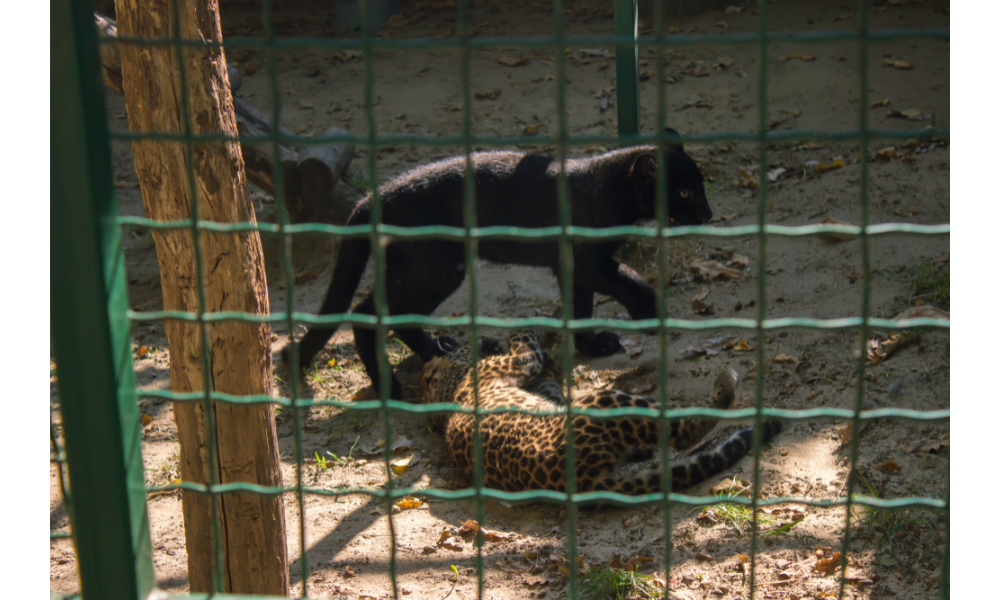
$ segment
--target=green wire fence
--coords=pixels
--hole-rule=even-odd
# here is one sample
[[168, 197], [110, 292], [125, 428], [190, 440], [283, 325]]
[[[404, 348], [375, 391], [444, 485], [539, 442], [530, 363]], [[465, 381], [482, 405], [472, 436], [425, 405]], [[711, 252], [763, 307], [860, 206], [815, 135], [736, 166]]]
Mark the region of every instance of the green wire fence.
[[[243, 143], [269, 142], [276, 156], [279, 142], [306, 145], [346, 141], [367, 149], [372, 225], [354, 227], [289, 223], [281, 169], [274, 170], [277, 223], [216, 223], [199, 220], [199, 202], [193, 202], [192, 219], [168, 222], [119, 215], [111, 181], [109, 141], [159, 140], [185, 144], [191, 196], [197, 198], [191, 160], [193, 144], [235, 140], [227, 135], [192, 135], [186, 85], [182, 97], [182, 132], [108, 132], [99, 75], [98, 46], [90, 3], [62, 0], [52, 5], [53, 76], [66, 83], [52, 98], [52, 164], [52, 233], [53, 349], [59, 365], [60, 404], [67, 435], [64, 450], [54, 429], [49, 432], [61, 480], [67, 456], [73, 471], [72, 533], [79, 554], [101, 554], [101, 561], [80, 561], [80, 578], [87, 598], [145, 597], [155, 584], [145, 504], [147, 492], [180, 489], [215, 495], [237, 491], [274, 495], [293, 492], [299, 504], [300, 576], [305, 597], [310, 593], [304, 495], [364, 494], [390, 502], [415, 493], [443, 501], [475, 500], [476, 521], [484, 523], [484, 500], [542, 501], [566, 506], [570, 598], [576, 597], [580, 582], [577, 555], [578, 504], [597, 501], [662, 507], [666, 543], [662, 567], [670, 573], [671, 506], [704, 506], [721, 500], [674, 493], [670, 488], [669, 452], [663, 452], [661, 493], [633, 497], [607, 492], [576, 493], [573, 418], [567, 418], [567, 493], [544, 491], [510, 493], [484, 488], [479, 419], [494, 412], [524, 412], [516, 408], [486, 410], [455, 405], [414, 405], [389, 399], [390, 370], [385, 351], [386, 332], [397, 326], [464, 328], [474, 340], [482, 327], [509, 329], [531, 327], [563, 333], [566, 386], [572, 386], [573, 333], [583, 330], [656, 331], [660, 365], [666, 365], [667, 332], [730, 328], [763, 334], [775, 330], [858, 330], [861, 346], [854, 409], [783, 410], [764, 407], [764, 344], [757, 343], [755, 408], [731, 411], [703, 408], [668, 410], [668, 369], [659, 369], [659, 409], [568, 409], [568, 413], [610, 418], [630, 415], [656, 417], [667, 434], [670, 420], [697, 415], [729, 420], [752, 417], [756, 420], [752, 498], [725, 500], [755, 507], [791, 502], [814, 506], [846, 506], [840, 573], [846, 573], [853, 505], [891, 509], [921, 508], [947, 513], [950, 500], [915, 497], [887, 500], [854, 494], [860, 436], [851, 436], [846, 497], [830, 500], [785, 497], [760, 500], [761, 423], [766, 416], [790, 421], [850, 419], [856, 431], [862, 422], [888, 418], [947, 422], [951, 410], [923, 411], [894, 408], [862, 411], [867, 338], [870, 330], [947, 329], [951, 322], [937, 319], [890, 320], [871, 318], [870, 239], [887, 235], [949, 236], [950, 225], [870, 224], [868, 144], [871, 140], [949, 137], [948, 129], [876, 130], [868, 122], [868, 44], [874, 41], [926, 39], [950, 41], [949, 29], [870, 31], [868, 2], [861, 0], [854, 30], [783, 33], [768, 31], [769, 2], [760, 0], [756, 33], [667, 35], [662, 2], [655, 3], [654, 35], [638, 36], [636, 0], [615, 0], [615, 36], [576, 36], [566, 34], [563, 0], [554, 0], [554, 33], [541, 37], [470, 37], [468, 1], [458, 1], [458, 32], [454, 39], [374, 39], [367, 27], [367, 1], [360, 2], [362, 34], [356, 39], [276, 38], [270, 0], [262, 0], [263, 38], [226, 38], [225, 49], [252, 48], [266, 51], [275, 124], [282, 122], [277, 51], [358, 48], [363, 52], [366, 134], [309, 138], [284, 134], [239, 138]], [[655, 61], [656, 114], [653, 135], [639, 132], [638, 49], [693, 44], [738, 45], [757, 47], [757, 127], [754, 133], [721, 132], [684, 136], [684, 142], [750, 141], [758, 144], [760, 174], [768, 173], [768, 145], [795, 140], [855, 141], [859, 144], [860, 225], [775, 226], [767, 223], [768, 177], [760, 176], [756, 225], [720, 229], [709, 227], [654, 228], [633, 226], [596, 229], [571, 226], [569, 192], [564, 169], [558, 178], [559, 226], [534, 230], [477, 226], [474, 177], [465, 177], [464, 227], [395, 227], [381, 224], [382, 204], [378, 192], [376, 149], [401, 144], [462, 147], [470, 174], [472, 147], [506, 147], [523, 143], [523, 138], [487, 137], [472, 134], [471, 52], [479, 49], [520, 47], [554, 49], [557, 134], [533, 138], [537, 144], [555, 144], [561, 165], [571, 144], [662, 144], [667, 121], [663, 61]], [[459, 491], [400, 489], [390, 476], [385, 489], [307, 487], [299, 467], [294, 485], [279, 487], [218, 483], [217, 461], [212, 459], [208, 486], [187, 481], [147, 488], [142, 477], [137, 398], [204, 403], [209, 453], [215, 452], [212, 402], [271, 403], [293, 409], [295, 463], [303, 465], [303, 411], [318, 405], [381, 413], [387, 441], [392, 438], [393, 413], [472, 412], [477, 422], [473, 488]], [[290, 333], [297, 324], [365, 324], [376, 328], [380, 367], [379, 400], [352, 402], [299, 398], [297, 347], [293, 345], [288, 397], [237, 396], [211, 391], [184, 393], [136, 389], [129, 350], [129, 323], [171, 319], [198, 323], [207, 347], [207, 325], [221, 321], [284, 323]], [[671, 318], [663, 301], [656, 319], [628, 322], [609, 319], [572, 319], [572, 241], [642, 237], [659, 243], [658, 295], [666, 297], [666, 240], [685, 236], [754, 238], [758, 244], [756, 318], [697, 321]], [[858, 129], [836, 132], [768, 130], [768, 44], [793, 42], [856, 41], [859, 47]], [[860, 240], [863, 272], [861, 316], [841, 319], [767, 318], [767, 243], [770, 236], [814, 236], [826, 233], [850, 233]], [[458, 49], [462, 100], [462, 134], [430, 137], [378, 134], [374, 114], [373, 52], [379, 49]], [[478, 316], [477, 250], [480, 239], [559, 240], [563, 318], [498, 319]], [[237, 232], [250, 230], [280, 238], [287, 310], [263, 317], [229, 312], [206, 313], [200, 231]], [[290, 255], [292, 237], [317, 233], [339, 239], [369, 237], [377, 270], [374, 289], [376, 315], [317, 315], [297, 312]], [[447, 318], [387, 314], [384, 247], [377, 239], [406, 240], [429, 238], [459, 241], [465, 244], [470, 316]], [[189, 229], [196, 240], [199, 312], [129, 310], [127, 305], [120, 229]], [[564, 49], [613, 44], [616, 50], [619, 135], [568, 135]], [[219, 47], [222, 43], [183, 38], [178, 33], [169, 38], [138, 39], [121, 36], [116, 43], [174, 47]], [[216, 562], [215, 591], [222, 591], [222, 552], [216, 503], [212, 503]], [[666, 175], [662, 169], [657, 181], [657, 222], [666, 224]], [[756, 592], [756, 527], [750, 542], [750, 598]], [[390, 516], [390, 574], [397, 599], [395, 537]], [[942, 558], [941, 597], [949, 598], [947, 539]], [[482, 534], [478, 532], [476, 570], [481, 598], [483, 590]], [[126, 471], [107, 465], [108, 457], [119, 457]], [[208, 353], [202, 353], [203, 373], [211, 373]], [[840, 577], [839, 599], [844, 596], [846, 577]], [[179, 18], [178, 0], [172, 0], [173, 18]]]

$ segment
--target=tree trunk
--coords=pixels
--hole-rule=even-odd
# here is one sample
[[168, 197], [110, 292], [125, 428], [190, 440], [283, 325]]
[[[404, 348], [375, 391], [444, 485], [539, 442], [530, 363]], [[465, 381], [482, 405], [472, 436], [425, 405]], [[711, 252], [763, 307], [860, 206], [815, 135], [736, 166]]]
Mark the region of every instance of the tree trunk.
[[[220, 222], [254, 222], [239, 143], [199, 143], [191, 149], [197, 199], [191, 197], [183, 143], [145, 140], [132, 143], [146, 216], [158, 220], [190, 219], [192, 202], [198, 201], [202, 219]], [[288, 568], [282, 495], [228, 493], [217, 497], [221, 525], [225, 592], [279, 595], [288, 594]], [[241, 405], [214, 402], [219, 483], [244, 482], [276, 487], [282, 484], [273, 404]], [[261, 316], [270, 314], [260, 236], [254, 231], [235, 234], [202, 233], [206, 312], [239, 311]], [[184, 133], [181, 113], [182, 81], [174, 47], [125, 44], [120, 47], [123, 86], [131, 131]], [[211, 368], [207, 383], [216, 391], [239, 395], [272, 394], [270, 327], [265, 323], [223, 322], [209, 325]], [[224, 57], [220, 49], [187, 47], [183, 51], [190, 110], [189, 120], [192, 134], [223, 132], [235, 137], [237, 130]], [[117, 0], [118, 25], [123, 35], [162, 38], [171, 36], [176, 26], [184, 39], [222, 40], [217, 1], [179, 2], [180, 22], [175, 24], [171, 0]], [[165, 310], [198, 311], [194, 246], [189, 229], [154, 232]], [[191, 592], [211, 592], [215, 561], [208, 494], [182, 493]], [[168, 319], [165, 326], [170, 350], [171, 386], [175, 392], [202, 391], [206, 382], [201, 360], [201, 333], [197, 324]], [[202, 403], [176, 402], [174, 408], [181, 448], [181, 473], [184, 481], [209, 483], [206, 418]]]

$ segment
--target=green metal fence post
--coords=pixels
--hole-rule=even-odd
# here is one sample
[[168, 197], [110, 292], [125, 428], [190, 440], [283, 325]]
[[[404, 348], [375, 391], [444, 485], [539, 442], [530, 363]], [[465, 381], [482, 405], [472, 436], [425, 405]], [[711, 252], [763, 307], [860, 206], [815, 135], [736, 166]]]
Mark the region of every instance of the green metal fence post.
[[52, 345], [58, 368], [58, 383], [70, 480], [75, 500], [71, 518], [83, 597], [95, 600], [145, 598], [155, 585], [141, 450], [141, 434], [131, 358], [124, 261], [121, 249], [117, 202], [112, 185], [112, 170], [95, 30], [91, 3], [61, 0], [51, 3], [51, 81], [51, 128], [51, 271], [50, 278]]
[[638, 47], [635, 41], [638, 34], [637, 0], [615, 0], [615, 36], [631, 36], [633, 42], [616, 44], [616, 72], [618, 128], [618, 136], [639, 134], [639, 122], [638, 55]]

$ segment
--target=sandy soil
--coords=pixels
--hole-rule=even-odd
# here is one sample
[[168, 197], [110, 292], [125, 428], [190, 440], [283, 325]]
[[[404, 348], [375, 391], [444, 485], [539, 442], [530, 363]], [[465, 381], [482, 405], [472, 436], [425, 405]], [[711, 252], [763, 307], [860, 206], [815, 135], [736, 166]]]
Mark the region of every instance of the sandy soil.
[[[307, 592], [314, 597], [391, 598], [389, 516], [368, 496], [307, 497], [303, 510], [290, 494], [285, 503], [294, 588], [301, 594], [299, 518], [305, 518], [310, 572]], [[768, 55], [769, 119], [774, 129], [845, 130], [857, 127], [859, 91], [856, 44], [824, 43], [808, 45], [774, 44]], [[946, 520], [927, 513], [857, 513], [864, 523], [854, 528], [847, 598], [936, 598]], [[695, 46], [666, 52], [668, 122], [682, 132], [752, 131], [756, 124], [756, 48]], [[841, 318], [860, 314], [861, 245], [855, 240], [832, 245], [813, 238], [772, 238], [767, 245], [767, 316]], [[763, 345], [770, 360], [764, 387], [767, 405], [783, 408], [851, 407], [855, 398], [857, 333], [784, 331], [762, 339], [743, 334], [749, 346]], [[454, 136], [462, 126], [456, 53], [376, 52], [374, 119], [379, 132]], [[858, 224], [860, 170], [856, 143], [795, 143], [773, 145], [770, 166], [787, 169], [772, 185], [768, 221], [788, 226], [816, 223], [830, 217]], [[949, 45], [941, 41], [872, 42], [869, 99], [890, 103], [868, 111], [873, 128], [949, 127]], [[472, 57], [472, 90], [492, 97], [474, 100], [473, 128], [478, 134], [510, 136], [534, 124], [543, 134], [557, 131], [551, 51], [477, 50]], [[528, 586], [529, 554], [543, 567], [552, 552], [565, 554], [568, 519], [557, 505], [514, 506], [485, 502], [486, 527], [517, 535], [513, 540], [487, 543], [483, 550], [486, 598], [561, 597], [565, 579], [545, 570], [538, 585]], [[455, 552], [435, 545], [442, 532], [475, 517], [473, 503], [430, 502], [393, 516], [399, 589], [414, 598], [443, 598], [452, 587], [452, 564], [459, 572], [451, 598], [476, 598], [475, 549], [467, 538]], [[880, 421], [860, 432], [859, 470], [879, 497], [923, 496], [947, 498], [949, 482], [948, 424]], [[747, 598], [750, 581], [739, 556], [750, 554], [750, 535], [720, 517], [676, 506], [671, 515], [670, 592], [677, 598]], [[314, 132], [336, 124], [364, 133], [363, 63], [354, 58], [316, 50], [282, 54], [279, 61], [286, 124], [295, 131]], [[873, 154], [891, 145], [870, 168], [871, 217], [874, 222], [949, 223], [950, 217], [948, 143], [915, 145], [874, 141]], [[844, 494], [848, 465], [843, 422], [816, 421], [789, 425], [762, 454], [763, 497], [790, 495], [830, 500]], [[798, 599], [836, 596], [838, 579], [814, 569], [817, 548], [840, 547], [844, 509], [805, 508], [805, 518], [783, 535], [765, 535], [757, 550], [757, 597]], [[358, 450], [386, 437], [378, 415], [322, 407], [308, 414], [303, 438], [307, 455], [328, 451], [351, 460], [322, 470], [311, 458], [302, 473], [305, 483], [326, 487], [384, 485], [385, 463]], [[949, 334], [931, 332], [867, 371], [866, 406], [930, 410], [950, 407]], [[677, 318], [708, 319], [691, 311], [692, 296], [705, 291], [716, 317], [755, 317], [758, 251], [755, 240], [728, 238], [671, 246], [678, 256], [734, 260], [743, 277], [704, 283], [682, 265], [668, 289], [668, 311]], [[871, 240], [872, 314], [890, 318], [916, 303], [910, 283], [918, 269], [948, 263], [949, 237], [894, 236]], [[579, 550], [589, 565], [606, 565], [614, 556], [663, 558], [666, 538], [660, 509], [584, 509], [579, 513]], [[705, 173], [718, 228], [754, 224], [758, 192], [744, 185], [740, 174], [757, 162], [757, 149], [748, 143], [689, 146]], [[726, 350], [694, 361], [682, 358], [685, 348], [723, 332], [670, 334], [666, 351], [671, 397], [679, 407], [702, 404], [715, 372], [730, 366], [743, 376], [738, 406], [752, 405], [754, 353]], [[576, 53], [567, 62], [567, 115], [571, 134], [610, 133], [615, 129], [614, 72], [605, 58]], [[541, 270], [481, 264], [479, 307], [488, 316], [551, 314], [559, 304], [555, 278]], [[187, 591], [186, 558], [179, 495], [153, 494], [149, 506], [157, 578], [166, 591]], [[394, 434], [408, 437], [419, 462], [397, 477], [398, 485], [453, 489], [466, 486], [449, 463], [442, 438], [429, 431], [426, 419], [397, 415]], [[577, 356], [576, 382], [582, 388], [618, 385], [655, 393], [656, 338], [635, 336], [642, 353], [591, 360]], [[351, 332], [337, 332], [319, 369], [307, 376], [307, 390], [316, 397], [349, 398], [369, 384], [353, 351]], [[170, 404], [144, 400], [147, 480], [158, 485], [176, 478], [178, 448]], [[545, 3], [516, 1], [472, 11], [476, 35], [546, 35], [552, 20]], [[138, 310], [157, 309], [161, 302], [155, 250], [148, 233], [125, 233], [131, 305]], [[330, 277], [330, 241], [302, 239], [295, 244], [296, 294], [304, 311], [316, 309]], [[854, 8], [846, 5], [776, 3], [771, 10], [773, 31], [848, 30]], [[143, 325], [134, 328], [135, 343], [154, 350], [135, 362], [139, 385], [150, 390], [170, 387], [163, 325]], [[948, 27], [949, 17], [923, 2], [879, 9], [870, 20], [873, 29]], [[324, 13], [282, 3], [276, 16], [279, 35], [345, 36], [332, 30], [332, 9]], [[380, 179], [459, 149], [405, 146], [380, 151], [375, 158]], [[265, 110], [270, 104], [263, 54], [243, 51], [229, 57], [245, 72], [241, 95]], [[130, 147], [118, 144], [113, 150], [122, 214], [143, 214]], [[755, 16], [715, 12], [671, 23], [682, 32], [754, 31]], [[77, 591], [75, 556], [68, 540], [51, 543], [51, 591]], [[455, 29], [454, 9], [442, 9], [389, 34], [392, 38], [436, 36]], [[253, 6], [223, 14], [227, 35], [260, 33]], [[276, 245], [266, 240], [272, 308], [281, 311], [284, 301]], [[613, 21], [581, 13], [568, 20], [569, 33], [610, 34]], [[286, 483], [295, 482], [290, 421], [279, 423]], [[52, 468], [51, 526], [69, 527]], [[123, 98], [108, 95], [109, 126], [126, 130]], [[445, 316], [466, 311], [468, 291], [464, 286], [435, 313]], [[642, 82], [644, 130], [653, 127], [654, 83]], [[411, 382], [420, 362], [396, 349], [404, 384]], [[601, 299], [596, 317], [626, 317], [619, 304]], [[744, 460], [724, 476], [751, 479], [752, 461]], [[260, 220], [273, 220], [273, 205], [257, 191]], [[761, 530], [772, 531], [790, 518], [779, 511]], [[889, 115], [913, 108], [927, 119], [914, 121]], [[719, 477], [686, 492], [703, 496], [724, 477]], [[286, 344], [288, 332], [278, 323], [274, 353]], [[845, 166], [819, 174], [809, 161], [832, 166], [838, 158]], [[527, 64], [509, 68], [497, 59], [526, 56]], [[363, 151], [351, 169], [358, 178], [368, 163]], [[653, 51], [642, 51], [642, 69], [652, 69]], [[907, 61], [913, 69], [887, 67], [884, 59]], [[728, 423], [712, 436], [715, 440], [737, 427]], [[574, 155], [601, 150], [576, 147]], [[817, 58], [784, 60], [797, 53]]]

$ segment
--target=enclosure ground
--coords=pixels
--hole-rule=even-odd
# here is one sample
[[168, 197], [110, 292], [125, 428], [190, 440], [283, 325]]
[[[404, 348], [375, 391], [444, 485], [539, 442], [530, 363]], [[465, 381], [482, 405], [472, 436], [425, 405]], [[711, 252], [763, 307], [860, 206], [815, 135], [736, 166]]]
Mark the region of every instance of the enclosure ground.
[[[859, 486], [881, 497], [947, 497], [949, 475], [948, 425], [882, 420], [854, 433], [842, 422], [819, 421], [789, 425], [762, 453], [761, 476], [763, 497], [790, 495], [832, 499], [846, 494], [849, 437], [860, 434]], [[780, 408], [853, 407], [860, 341], [851, 331], [781, 331], [761, 338], [733, 331], [671, 333], [666, 350], [670, 397], [678, 407], [704, 405], [715, 373], [730, 366], [741, 374], [738, 409], [753, 405], [755, 352], [723, 349], [709, 356], [684, 358], [711, 337], [734, 336], [769, 356], [764, 387], [766, 405]], [[309, 594], [316, 597], [391, 598], [388, 508], [363, 494], [335, 498], [307, 496], [304, 505], [310, 566]], [[774, 44], [768, 54], [768, 127], [833, 132], [857, 128], [859, 113], [858, 52], [855, 43]], [[936, 598], [947, 516], [860, 511], [853, 518], [849, 598]], [[665, 52], [669, 125], [684, 133], [754, 130], [758, 125], [755, 46], [682, 46]], [[846, 317], [860, 314], [863, 266], [860, 241], [831, 242], [810, 237], [767, 240], [767, 317]], [[525, 148], [540, 150], [528, 132], [557, 133], [555, 70], [553, 51], [477, 50], [472, 54], [473, 131], [479, 135], [524, 136]], [[860, 222], [858, 144], [796, 142], [771, 146], [768, 221], [784, 225], [812, 224], [831, 218], [855, 224]], [[460, 134], [462, 120], [458, 54], [386, 51], [374, 53], [375, 124], [379, 132], [435, 136]], [[949, 127], [949, 45], [946, 41], [871, 42], [869, 87], [867, 112], [872, 128]], [[485, 598], [560, 597], [566, 580], [553, 571], [527, 572], [553, 554], [566, 554], [567, 517], [558, 505], [507, 506], [488, 500], [484, 526], [516, 537], [483, 546]], [[671, 244], [677, 271], [669, 274], [668, 310], [676, 318], [756, 317], [758, 248], [753, 238], [726, 238]], [[476, 598], [475, 549], [467, 537], [455, 551], [437, 545], [443, 531], [475, 518], [474, 503], [428, 502], [393, 515], [399, 593], [416, 598], [454, 598]], [[756, 557], [757, 598], [835, 598], [839, 579], [816, 568], [818, 547], [839, 549], [845, 515], [842, 508], [806, 508], [804, 520], [787, 511], [761, 515], [761, 536]], [[678, 598], [747, 598], [750, 580], [739, 555], [750, 555], [749, 526], [720, 513], [675, 506], [671, 513], [671, 594]], [[294, 51], [279, 55], [284, 124], [308, 134], [337, 124], [364, 134], [364, 64], [353, 52]], [[949, 144], [872, 141], [870, 176], [872, 222], [949, 223]], [[948, 237], [886, 236], [871, 239], [871, 314], [889, 319], [918, 304], [947, 310]], [[304, 449], [328, 460], [325, 469], [310, 457], [302, 472], [303, 483], [324, 487], [383, 486], [387, 477], [384, 461], [364, 453], [386, 437], [379, 414], [318, 407], [305, 416]], [[865, 406], [933, 410], [950, 408], [950, 346], [947, 331], [906, 337], [899, 349], [867, 369]], [[579, 552], [591, 567], [647, 555], [655, 561], [641, 572], [660, 572], [666, 539], [661, 508], [582, 508], [578, 524]], [[689, 145], [704, 172], [717, 228], [755, 224], [759, 196], [749, 183], [760, 153], [754, 144]], [[570, 134], [611, 134], [616, 126], [613, 49], [567, 53], [567, 115]], [[478, 302], [482, 316], [516, 317], [554, 314], [560, 304], [554, 276], [543, 270], [481, 264]], [[448, 462], [444, 444], [425, 419], [396, 413], [393, 433], [410, 441], [397, 457], [420, 457], [396, 479], [399, 485], [456, 489], [468, 486]], [[657, 338], [636, 334], [630, 352], [595, 361], [576, 356], [575, 380], [580, 389], [616, 386], [655, 395]], [[157, 493], [148, 502], [158, 585], [169, 591], [187, 591], [186, 554], [178, 493]], [[304, 381], [308, 395], [343, 399], [370, 393], [348, 330], [339, 331]], [[164, 484], [178, 477], [176, 432], [170, 403], [145, 401], [144, 455], [149, 483]], [[547, 35], [553, 21], [547, 3], [509, 2], [471, 11], [476, 36]], [[155, 250], [147, 231], [124, 235], [131, 307], [154, 311], [162, 306]], [[293, 259], [298, 309], [315, 311], [330, 280], [331, 244], [325, 239], [296, 240]], [[853, 23], [854, 3], [772, 3], [770, 17], [774, 31], [847, 30]], [[136, 376], [143, 389], [169, 389], [168, 351], [161, 323], [134, 327]], [[926, 3], [877, 7], [870, 20], [872, 29], [948, 27], [949, 18]], [[227, 57], [244, 72], [240, 95], [267, 111], [271, 104], [265, 54], [241, 50]], [[404, 145], [377, 152], [377, 177], [383, 179], [461, 149]], [[754, 32], [757, 19], [746, 9], [668, 22], [680, 32]], [[326, 26], [328, 14], [293, 6], [276, 14], [278, 35], [346, 37]], [[129, 145], [114, 145], [114, 164], [122, 214], [144, 214]], [[424, 9], [424, 16], [386, 34], [390, 37], [430, 37], [455, 33], [454, 9]], [[78, 590], [72, 543], [57, 539], [51, 543], [51, 591]], [[264, 238], [272, 311], [284, 310], [285, 294], [277, 240]], [[298, 499], [288, 494], [285, 503], [295, 588], [301, 591]], [[226, 35], [260, 35], [256, 7], [222, 14]], [[568, 33], [610, 35], [613, 21], [582, 10], [568, 20]], [[296, 481], [291, 420], [282, 417], [279, 427], [286, 485]], [[693, 259], [716, 260], [741, 276], [706, 282], [688, 267]], [[752, 479], [752, 461], [746, 459], [723, 475], [685, 492], [702, 496], [725, 478]], [[394, 344], [393, 353], [409, 395], [420, 362]], [[69, 527], [53, 467], [50, 490], [53, 529]], [[655, 124], [655, 85], [651, 78], [640, 85], [646, 132]], [[127, 130], [123, 98], [108, 94], [110, 127]], [[469, 292], [464, 285], [435, 315], [464, 314]], [[621, 305], [599, 297], [595, 317], [627, 317]], [[277, 355], [289, 333], [277, 323], [272, 348], [282, 385], [287, 377]], [[274, 200], [254, 192], [260, 220], [274, 221]], [[352, 165], [351, 181], [362, 186], [369, 158], [362, 150]], [[712, 315], [693, 312], [692, 299], [706, 293]], [[650, 256], [633, 247], [627, 254], [638, 266], [649, 266]], [[652, 71], [656, 52], [642, 50], [640, 70]], [[600, 152], [602, 147], [577, 147], [571, 156]], [[728, 423], [713, 433], [717, 440], [737, 427]], [[372, 285], [369, 272], [359, 292]], [[886, 60], [912, 65], [901, 70]]]

